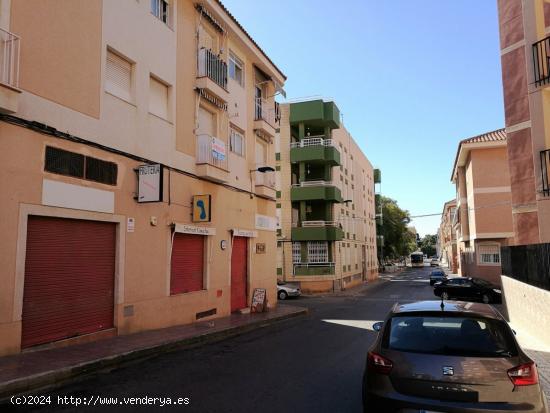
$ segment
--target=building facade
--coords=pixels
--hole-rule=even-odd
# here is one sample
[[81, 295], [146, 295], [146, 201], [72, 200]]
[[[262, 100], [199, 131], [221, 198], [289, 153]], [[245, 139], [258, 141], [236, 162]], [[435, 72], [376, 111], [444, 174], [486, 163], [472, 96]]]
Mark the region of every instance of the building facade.
[[458, 273], [462, 276], [472, 276], [484, 278], [500, 285], [501, 265], [500, 247], [513, 243], [514, 235], [512, 221], [511, 190], [507, 156], [506, 135], [504, 128], [484, 134], [463, 140], [459, 144], [451, 178], [456, 187], [456, 218], [454, 222], [454, 229], [456, 233], [458, 261]]
[[439, 252], [438, 256], [440, 260], [440, 264], [450, 269], [452, 273], [457, 273], [458, 269], [457, 242], [456, 237], [456, 233], [454, 229], [454, 223], [456, 215], [456, 207], [457, 203], [455, 199], [453, 199], [444, 204], [440, 226], [438, 232], [438, 238]]
[[82, 341], [211, 319], [248, 307], [254, 288], [266, 288], [269, 306], [276, 306], [276, 227], [274, 171], [275, 163], [274, 139], [278, 114], [273, 95], [281, 91], [285, 76], [219, 1], [111, 0], [46, 0], [32, 3], [22, 0], [1, 0], [0, 101], [0, 206], [5, 217], [0, 223], [0, 267], [0, 355], [15, 353], [33, 346]]
[[277, 139], [277, 171], [278, 259], [277, 269], [279, 278], [286, 281], [299, 282], [303, 291], [318, 292], [341, 290], [377, 277], [374, 169], [351, 136], [341, 123], [339, 110], [335, 103], [319, 99], [282, 105], [280, 129]]

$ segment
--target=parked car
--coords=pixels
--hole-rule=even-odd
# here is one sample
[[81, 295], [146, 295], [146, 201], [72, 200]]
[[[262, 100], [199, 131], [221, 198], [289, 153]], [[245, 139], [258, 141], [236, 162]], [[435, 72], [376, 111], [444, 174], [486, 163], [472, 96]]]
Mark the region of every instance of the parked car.
[[277, 281], [277, 293], [278, 299], [283, 300], [284, 300], [289, 297], [296, 297], [301, 295], [301, 292], [299, 287], [295, 285]]
[[435, 285], [434, 294], [445, 300], [452, 299], [460, 299], [468, 301], [481, 301], [485, 303], [498, 303], [502, 302], [501, 295], [501, 287], [490, 283], [487, 281], [479, 278], [465, 277], [458, 277], [443, 281]]
[[430, 285], [432, 285], [432, 286], [437, 282], [439, 282], [447, 280], [447, 277], [444, 271], [442, 270], [432, 270], [430, 276]]
[[456, 302], [424, 301], [402, 305], [396, 304], [384, 322], [375, 323], [373, 327], [379, 334], [368, 352], [362, 385], [364, 412], [505, 412], [527, 412], [548, 413], [548, 405], [539, 383], [536, 365], [520, 348], [511, 329], [499, 312], [489, 305], [476, 303]]
[[432, 258], [430, 262], [430, 266], [439, 266], [439, 260], [436, 258]]

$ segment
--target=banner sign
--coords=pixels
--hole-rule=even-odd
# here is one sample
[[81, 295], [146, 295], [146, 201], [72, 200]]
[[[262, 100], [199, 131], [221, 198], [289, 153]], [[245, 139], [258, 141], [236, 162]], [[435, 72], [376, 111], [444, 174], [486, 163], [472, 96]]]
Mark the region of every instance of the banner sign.
[[225, 142], [215, 137], [212, 137], [212, 154], [213, 158], [221, 161], [225, 160], [226, 154], [226, 147]]

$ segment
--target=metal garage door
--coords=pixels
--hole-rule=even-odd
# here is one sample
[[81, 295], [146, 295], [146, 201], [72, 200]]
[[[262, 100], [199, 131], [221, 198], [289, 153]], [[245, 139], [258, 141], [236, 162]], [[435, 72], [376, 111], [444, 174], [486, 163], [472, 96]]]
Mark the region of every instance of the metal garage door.
[[173, 241], [171, 261], [171, 280], [170, 291], [171, 295], [202, 290], [204, 286], [204, 236], [199, 235], [176, 233]]
[[107, 329], [113, 327], [114, 309], [114, 287], [116, 236], [116, 224], [101, 222], [81, 220], [30, 216], [28, 222], [24, 288], [22, 322], [22, 344], [23, 348]]
[[231, 264], [231, 312], [247, 307], [247, 250], [248, 238], [242, 237], [234, 237], [233, 240]]

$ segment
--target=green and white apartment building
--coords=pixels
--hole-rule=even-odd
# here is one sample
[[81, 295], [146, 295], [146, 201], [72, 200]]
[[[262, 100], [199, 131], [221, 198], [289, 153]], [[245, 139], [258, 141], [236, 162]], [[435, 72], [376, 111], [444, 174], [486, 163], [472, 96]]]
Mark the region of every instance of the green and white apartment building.
[[365, 155], [341, 122], [339, 109], [334, 102], [318, 99], [300, 101], [281, 105], [280, 129], [275, 139], [277, 204], [276, 209], [278, 224], [277, 272], [279, 280], [299, 283], [303, 292], [324, 292], [345, 289], [365, 281], [374, 280], [378, 275], [375, 210], [375, 176], [379, 180], [379, 171], [374, 169]]

